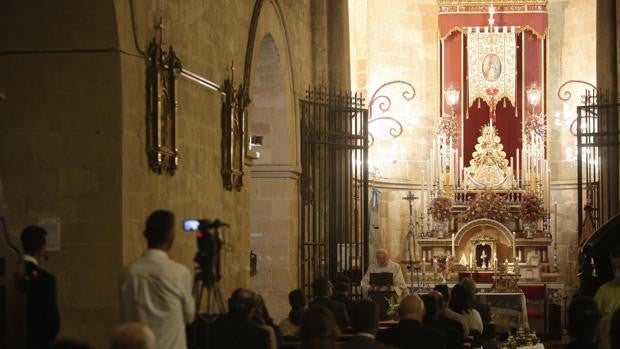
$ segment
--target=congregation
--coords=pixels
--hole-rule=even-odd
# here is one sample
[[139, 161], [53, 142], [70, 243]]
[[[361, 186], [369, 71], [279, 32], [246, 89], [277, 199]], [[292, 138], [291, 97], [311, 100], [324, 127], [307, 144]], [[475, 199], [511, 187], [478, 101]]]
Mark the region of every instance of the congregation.
[[[422, 348], [426, 349], [499, 348], [491, 311], [487, 305], [475, 300], [476, 286], [474, 281], [466, 278], [450, 288], [445, 284], [437, 284], [432, 291], [422, 294], [402, 294], [398, 311], [398, 321], [379, 322], [380, 314], [374, 302], [368, 299], [354, 300], [351, 296], [351, 281], [343, 274], [332, 280], [322, 277], [315, 280], [312, 285], [313, 298], [311, 302], [301, 289], [292, 290], [289, 295], [290, 313], [278, 323], [271, 317], [263, 297], [251, 290], [239, 287], [228, 297], [228, 312], [207, 318], [197, 313], [195, 300], [192, 291], [192, 275], [186, 267], [172, 260], [167, 254], [174, 241], [175, 220], [173, 212], [160, 210], [152, 213], [146, 221], [144, 233], [148, 247], [144, 254], [125, 269], [120, 284], [120, 305], [123, 324], [115, 332], [110, 341], [109, 349], [182, 349], [194, 347], [198, 343], [207, 348], [255, 348], [259, 349], [298, 348], [318, 349], [323, 348]], [[89, 349], [89, 345], [69, 340], [55, 340], [60, 328], [54, 276], [40, 266], [45, 259], [46, 231], [38, 226], [29, 226], [21, 234], [28, 286], [29, 349]], [[574, 298], [568, 310], [568, 329], [572, 340], [565, 348], [620, 348], [620, 311], [613, 297], [614, 292], [620, 292], [620, 277], [602, 286], [594, 299], [580, 296]], [[616, 276], [620, 275], [620, 250], [615, 249], [611, 257]], [[206, 326], [193, 326], [198, 321]], [[186, 334], [186, 327], [194, 330]]]

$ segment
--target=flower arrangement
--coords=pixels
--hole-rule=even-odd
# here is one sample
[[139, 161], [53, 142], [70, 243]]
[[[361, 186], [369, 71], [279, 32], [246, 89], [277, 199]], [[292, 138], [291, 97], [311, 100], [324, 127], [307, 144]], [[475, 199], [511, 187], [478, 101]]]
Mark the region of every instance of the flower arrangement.
[[386, 297], [385, 299], [388, 304], [388, 308], [386, 311], [386, 316], [391, 320], [398, 321], [399, 319], [399, 308], [400, 304], [399, 299], [394, 293], [392, 296], [388, 298]]
[[462, 216], [468, 221], [477, 219], [486, 218], [502, 222], [510, 218], [511, 216], [506, 200], [502, 195], [499, 195], [492, 192], [486, 192], [480, 194], [469, 200], [467, 209]]
[[457, 120], [455, 116], [446, 115], [442, 117], [438, 126], [437, 133], [439, 135], [443, 135], [449, 141], [455, 142], [458, 132], [458, 125]]
[[536, 336], [535, 332], [529, 332], [522, 329], [519, 329], [514, 337], [510, 336], [507, 340], [507, 343], [502, 348], [508, 348], [512, 349], [524, 346], [529, 346], [536, 345], [539, 341], [538, 337]]
[[545, 140], [546, 130], [545, 119], [543, 114], [539, 114], [537, 115], [533, 115], [529, 117], [525, 124], [525, 133], [527, 141], [530, 142], [531, 140], [531, 134], [533, 133], [538, 136]]
[[541, 199], [536, 194], [532, 193], [526, 193], [521, 197], [520, 206], [520, 213], [521, 219], [525, 222], [533, 222], [537, 220], [542, 216], [543, 212], [543, 204]]
[[440, 221], [446, 221], [451, 217], [452, 201], [449, 197], [445, 196], [438, 196], [432, 200], [431, 205], [431, 210], [433, 219]]

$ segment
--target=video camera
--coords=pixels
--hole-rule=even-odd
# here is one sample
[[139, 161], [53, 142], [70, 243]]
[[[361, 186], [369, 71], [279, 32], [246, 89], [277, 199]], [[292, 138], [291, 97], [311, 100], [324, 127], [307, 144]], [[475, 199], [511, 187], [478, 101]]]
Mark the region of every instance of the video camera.
[[196, 279], [202, 282], [203, 286], [208, 287], [212, 286], [221, 279], [220, 256], [220, 251], [223, 243], [220, 238], [219, 230], [223, 227], [228, 227], [228, 224], [222, 222], [218, 219], [211, 221], [204, 219], [188, 219], [183, 222], [183, 230], [190, 232], [196, 232], [197, 246], [198, 250], [194, 259], [197, 267]]

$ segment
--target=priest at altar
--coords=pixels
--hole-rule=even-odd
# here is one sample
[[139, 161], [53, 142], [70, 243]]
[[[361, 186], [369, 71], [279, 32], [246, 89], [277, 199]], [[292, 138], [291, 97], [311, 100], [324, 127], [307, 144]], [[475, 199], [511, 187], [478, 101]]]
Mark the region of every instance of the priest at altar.
[[[368, 291], [377, 291], [381, 292], [392, 291], [399, 297], [407, 293], [407, 288], [400, 265], [395, 262], [390, 260], [388, 252], [384, 249], [378, 249], [376, 252], [376, 262], [370, 265], [361, 281], [362, 292], [364, 297], [368, 297]], [[392, 274], [392, 285], [387, 287], [384, 286], [372, 285], [371, 280], [371, 274], [378, 274], [380, 273], [388, 273]]]

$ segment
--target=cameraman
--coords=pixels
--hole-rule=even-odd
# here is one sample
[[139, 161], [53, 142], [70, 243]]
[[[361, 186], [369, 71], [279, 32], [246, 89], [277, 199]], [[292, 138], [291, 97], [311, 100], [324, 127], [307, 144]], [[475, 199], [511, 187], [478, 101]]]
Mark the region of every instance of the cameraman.
[[174, 239], [174, 214], [169, 211], [159, 210], [154, 212], [148, 217], [144, 233], [148, 246], [148, 250], [124, 271], [120, 289], [121, 311], [124, 322], [140, 322], [151, 328], [156, 335], [156, 349], [186, 349], [185, 324], [193, 320], [195, 309], [195, 305], [192, 293], [192, 277], [188, 268], [170, 259], [168, 253], [172, 246]]

